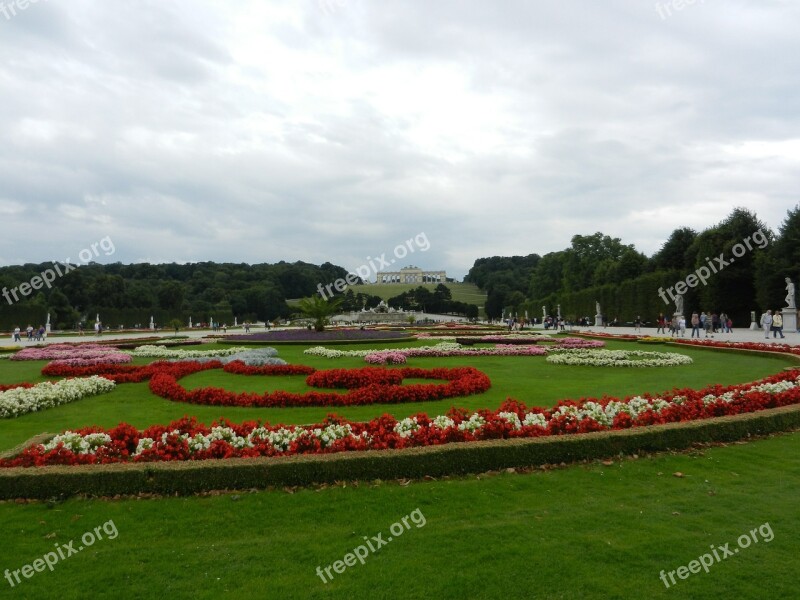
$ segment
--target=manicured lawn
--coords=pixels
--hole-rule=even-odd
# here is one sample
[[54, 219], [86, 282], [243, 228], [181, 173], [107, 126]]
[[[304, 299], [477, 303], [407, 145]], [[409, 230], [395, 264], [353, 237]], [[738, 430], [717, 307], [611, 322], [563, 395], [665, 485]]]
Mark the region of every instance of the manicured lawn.
[[[598, 463], [557, 470], [398, 484], [394, 482], [322, 489], [280, 490], [184, 498], [105, 500], [72, 499], [58, 505], [0, 503], [0, 525], [7, 541], [0, 550], [0, 568], [15, 569], [111, 520], [119, 533], [116, 539], [97, 541], [92, 547], [4, 592], [6, 598], [216, 598], [237, 595], [249, 598], [732, 598], [795, 597], [800, 535], [797, 500], [800, 489], [800, 436], [790, 435], [687, 454], [626, 459], [609, 466]], [[728, 542], [735, 549], [737, 537], [768, 522], [775, 539], [757, 543], [667, 589], [659, 578], [660, 570], [673, 570]], [[425, 519], [424, 527], [415, 525], [373, 553], [326, 584], [315, 574], [365, 542], [363, 536], [389, 538], [391, 525], [418, 508]]]
[[[366, 482], [321, 488], [231, 493], [184, 498], [72, 499], [59, 503], [0, 503], [0, 526], [6, 542], [0, 548], [0, 572], [18, 569], [73, 539], [77, 550], [82, 535], [112, 520], [119, 536], [100, 541], [12, 588], [3, 578], [0, 587], [8, 598], [215, 598], [233, 596], [263, 598], [726, 598], [795, 597], [800, 538], [797, 499], [800, 492], [800, 437], [795, 433], [676, 455], [666, 454], [547, 470], [408, 482]], [[414, 405], [291, 409], [237, 409], [179, 404], [153, 396], [145, 383], [119, 385], [113, 393], [0, 422], [0, 449], [7, 449], [42, 431], [54, 432], [91, 424], [110, 426], [124, 420], [140, 428], [191, 414], [208, 423], [221, 415], [236, 421], [261, 418], [272, 422], [303, 423], [317, 421], [333, 410], [352, 419], [367, 419], [388, 411], [400, 417], [419, 411], [442, 414], [453, 404], [470, 408], [495, 407], [508, 396], [546, 407], [565, 397], [623, 395], [754, 380], [794, 364], [790, 359], [616, 342], [607, 347], [678, 351], [695, 358], [691, 367], [624, 369], [553, 366], [540, 357], [415, 358], [408, 365], [423, 367], [472, 365], [488, 373], [494, 387], [483, 395]], [[768, 522], [775, 539], [759, 542], [667, 589], [659, 577], [660, 570], [671, 571], [726, 543], [736, 549], [738, 537]], [[188, 387], [214, 385], [233, 390], [306, 389], [302, 377], [244, 377], [211, 370], [181, 380]], [[315, 574], [379, 534], [389, 543], [326, 583]], [[278, 348], [285, 360], [326, 368], [363, 367], [362, 358], [326, 359], [302, 355], [303, 346]], [[0, 363], [0, 383], [42, 380], [38, 372], [45, 363]], [[425, 522], [393, 537], [389, 526], [418, 509]]]

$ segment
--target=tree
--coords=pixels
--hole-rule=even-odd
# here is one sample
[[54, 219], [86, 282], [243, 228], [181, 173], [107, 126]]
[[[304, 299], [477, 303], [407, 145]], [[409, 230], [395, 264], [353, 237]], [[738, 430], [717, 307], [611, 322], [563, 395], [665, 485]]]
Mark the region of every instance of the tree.
[[325, 327], [329, 322], [329, 317], [337, 312], [342, 302], [341, 297], [331, 298], [327, 300], [315, 294], [310, 297], [301, 299], [299, 303], [299, 307], [303, 315], [314, 320], [314, 329], [319, 332], [324, 331]]
[[687, 262], [686, 251], [693, 243], [697, 237], [697, 233], [688, 227], [685, 227], [674, 230], [662, 247], [650, 260], [650, 266], [655, 270], [668, 270], [675, 269], [682, 270], [690, 268], [691, 263]]
[[174, 329], [176, 334], [178, 333], [183, 324], [179, 319], [173, 319], [168, 322], [169, 327]]

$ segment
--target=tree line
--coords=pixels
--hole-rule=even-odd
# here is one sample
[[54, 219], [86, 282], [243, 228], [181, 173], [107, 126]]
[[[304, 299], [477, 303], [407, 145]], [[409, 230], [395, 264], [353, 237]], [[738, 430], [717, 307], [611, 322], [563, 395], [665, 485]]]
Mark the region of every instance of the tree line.
[[600, 302], [606, 321], [631, 322], [639, 315], [645, 321], [654, 321], [659, 313], [670, 315], [675, 311], [674, 296], [683, 290], [685, 315], [695, 311], [726, 312], [739, 327], [750, 325], [750, 312], [784, 307], [785, 276], [797, 282], [800, 275], [800, 206], [789, 211], [778, 232], [774, 232], [752, 212], [743, 208], [736, 208], [720, 223], [699, 232], [690, 227], [680, 227], [674, 230], [658, 252], [649, 257], [638, 251], [633, 245], [600, 233], [572, 236], [570, 248], [541, 255], [483, 258], [476, 260], [465, 279], [487, 292], [486, 313], [492, 319], [512, 314], [542, 317], [543, 305], [548, 314], [555, 314], [560, 303], [562, 315], [569, 319], [595, 315], [595, 302]]
[[[80, 322], [93, 323], [98, 312], [103, 323], [109, 327], [141, 325], [148, 326], [151, 315], [161, 326], [176, 317], [186, 324], [191, 316], [194, 323], [213, 321], [231, 324], [236, 317], [240, 321], [271, 320], [288, 317], [294, 312], [285, 300], [312, 296], [320, 283], [325, 284], [344, 277], [347, 273], [345, 269], [327, 262], [319, 266], [303, 262], [281, 262], [273, 264], [216, 263], [208, 262], [188, 264], [89, 264], [75, 267], [52, 283], [52, 287], [45, 286], [24, 296], [17, 292], [18, 302], [9, 294], [10, 301], [0, 296], [0, 327], [5, 329], [30, 322], [35, 326], [43, 322], [47, 313], [51, 314], [51, 323], [56, 329], [73, 328]], [[18, 289], [52, 267], [52, 263], [0, 267], [0, 290]]]

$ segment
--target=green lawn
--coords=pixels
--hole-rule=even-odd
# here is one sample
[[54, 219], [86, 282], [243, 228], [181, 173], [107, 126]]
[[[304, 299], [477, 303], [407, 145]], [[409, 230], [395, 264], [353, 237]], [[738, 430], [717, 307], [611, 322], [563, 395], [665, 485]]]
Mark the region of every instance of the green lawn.
[[[548, 470], [409, 482], [367, 482], [310, 489], [260, 491], [181, 498], [102, 500], [71, 499], [60, 504], [0, 502], [0, 526], [6, 541], [0, 550], [0, 571], [18, 569], [73, 539], [79, 547], [81, 535], [112, 520], [119, 536], [101, 541], [13, 588], [0, 579], [3, 598], [64, 598], [213, 598], [233, 596], [263, 598], [727, 598], [794, 597], [800, 544], [797, 500], [800, 489], [800, 437], [796, 433], [676, 455], [667, 454]], [[494, 388], [479, 396], [416, 405], [359, 407], [335, 410], [352, 419], [365, 419], [388, 411], [400, 416], [422, 411], [441, 413], [453, 404], [470, 408], [495, 407], [507, 396], [547, 407], [560, 398], [657, 392], [675, 387], [750, 381], [794, 364], [789, 359], [678, 348], [696, 361], [689, 367], [632, 370], [549, 366], [542, 357], [418, 358], [408, 364], [421, 367], [473, 365], [489, 374]], [[207, 422], [217, 417], [303, 423], [319, 420], [331, 409], [233, 409], [179, 405], [151, 395], [146, 384], [121, 384], [113, 393], [0, 423], [0, 448], [7, 449], [41, 431], [56, 431], [88, 424], [113, 425], [123, 420], [140, 427], [192, 414]], [[711, 551], [709, 545], [737, 547], [736, 538], [768, 522], [775, 539], [755, 544], [667, 589], [658, 577]], [[425, 519], [424, 527], [413, 525], [386, 545], [325, 583], [315, 574], [364, 543], [364, 536], [389, 538], [391, 525], [417, 510]], [[196, 374], [183, 380], [186, 386], [220, 385], [230, 389], [305, 389], [302, 378], [251, 378], [216, 371]], [[364, 366], [362, 359], [325, 359], [302, 356], [302, 346], [279, 347], [283, 358], [323, 368]], [[0, 362], [0, 382], [37, 381], [42, 364]], [[643, 348], [618, 341], [609, 348]]]
[[[418, 287], [423, 287], [433, 292], [439, 284], [406, 284], [398, 283], [396, 284], [369, 284], [348, 286], [348, 289], [352, 289], [355, 294], [362, 293], [380, 297], [385, 300]], [[475, 304], [482, 308], [486, 300], [487, 294], [472, 283], [446, 283], [445, 285], [450, 289], [452, 296], [452, 300], [463, 302], [470, 304]]]

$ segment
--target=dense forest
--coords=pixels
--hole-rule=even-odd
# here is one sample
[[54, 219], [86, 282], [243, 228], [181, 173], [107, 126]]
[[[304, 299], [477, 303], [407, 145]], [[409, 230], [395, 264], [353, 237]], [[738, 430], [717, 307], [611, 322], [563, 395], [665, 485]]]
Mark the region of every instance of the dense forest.
[[777, 234], [746, 209], [736, 208], [719, 224], [699, 232], [687, 227], [677, 228], [653, 257], [646, 256], [621, 240], [599, 233], [573, 236], [570, 247], [560, 251], [539, 255], [482, 258], [477, 260], [465, 279], [487, 291], [486, 313], [491, 318], [525, 313], [541, 318], [543, 306], [548, 314], [555, 314], [558, 304], [565, 318], [595, 317], [595, 302], [600, 302], [605, 320], [631, 321], [638, 316], [653, 323], [659, 313], [672, 314], [675, 309], [673, 296], [679, 291], [678, 282], [690, 283], [684, 293], [684, 312], [700, 311], [727, 312], [737, 326], [749, 326], [751, 312], [784, 307], [785, 276], [797, 282], [800, 275], [800, 206], [788, 212]]
[[[186, 323], [191, 316], [194, 323], [208, 322], [233, 323], [235, 317], [241, 322], [286, 317], [293, 313], [285, 299], [307, 297], [317, 292], [317, 285], [332, 282], [347, 275], [346, 269], [327, 263], [318, 266], [302, 262], [253, 265], [205, 262], [190, 264], [89, 264], [76, 266], [52, 282], [52, 288], [41, 284], [38, 290], [28, 290], [27, 297], [17, 290], [18, 301], [14, 300], [11, 290], [20, 288], [22, 283], [33, 282], [45, 271], [54, 267], [53, 263], [30, 264], [0, 268], [0, 288], [5, 294], [0, 300], [0, 327], [7, 329], [17, 325], [41, 325], [49, 311], [54, 329], [73, 328], [80, 322], [93, 324], [98, 313], [102, 322], [109, 327], [148, 325], [151, 315], [162, 326], [176, 318]], [[367, 298], [373, 306], [379, 299]]]

